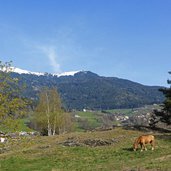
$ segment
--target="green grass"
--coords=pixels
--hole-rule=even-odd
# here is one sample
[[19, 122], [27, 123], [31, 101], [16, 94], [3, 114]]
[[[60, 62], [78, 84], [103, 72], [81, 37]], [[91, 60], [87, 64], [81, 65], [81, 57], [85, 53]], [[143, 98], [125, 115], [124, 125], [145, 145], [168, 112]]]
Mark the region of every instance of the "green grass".
[[[145, 133], [136, 131], [126, 130], [120, 129], [122, 128], [118, 128], [110, 131], [79, 133], [72, 133], [64, 135], [51, 137], [46, 137], [22, 138], [21, 140], [13, 142], [12, 140], [6, 145], [8, 150], [0, 155], [0, 170], [11, 171], [54, 171], [58, 170], [63, 171], [73, 170], [74, 171], [86, 171], [99, 170], [108, 171], [123, 170], [127, 171], [132, 169], [133, 170], [137, 170], [141, 168], [143, 170], [168, 170], [171, 168], [171, 143], [170, 139], [171, 135], [168, 134], [164, 136], [160, 135], [161, 136], [156, 135], [156, 149], [153, 151], [150, 150], [141, 152], [136, 150], [136, 152], [132, 151], [132, 144], [135, 138], [140, 135]], [[87, 139], [104, 139], [104, 140], [113, 138], [119, 141], [112, 145], [108, 146], [88, 147], [90, 146], [74, 147], [65, 147], [59, 144], [59, 142], [62, 142], [71, 137], [80, 141], [81, 142]]]
[[[80, 116], [81, 119], [86, 119], [88, 123], [88, 127], [92, 129], [96, 128], [97, 127], [101, 126], [101, 124], [98, 120], [99, 115], [98, 117], [97, 113], [91, 112], [77, 112], [77, 115]], [[76, 130], [77, 130], [81, 129], [79, 128], [80, 126], [78, 122], [76, 125]]]

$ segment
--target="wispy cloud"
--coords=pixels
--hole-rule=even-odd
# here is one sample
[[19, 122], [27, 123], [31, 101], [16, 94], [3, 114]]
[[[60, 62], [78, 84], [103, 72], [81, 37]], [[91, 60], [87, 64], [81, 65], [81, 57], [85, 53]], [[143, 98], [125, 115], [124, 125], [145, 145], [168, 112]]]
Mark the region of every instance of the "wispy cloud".
[[54, 72], [59, 73], [61, 72], [60, 65], [57, 60], [58, 58], [57, 53], [55, 47], [51, 46], [38, 46], [38, 49], [42, 51], [41, 52], [45, 54], [45, 57], [46, 55], [48, 59], [50, 64], [51, 65]]

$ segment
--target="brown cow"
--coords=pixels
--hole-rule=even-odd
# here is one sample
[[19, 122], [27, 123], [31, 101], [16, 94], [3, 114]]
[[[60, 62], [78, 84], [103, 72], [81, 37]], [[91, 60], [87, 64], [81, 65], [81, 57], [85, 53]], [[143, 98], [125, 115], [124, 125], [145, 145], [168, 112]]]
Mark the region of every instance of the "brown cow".
[[143, 135], [139, 137], [135, 140], [135, 141], [133, 145], [133, 150], [136, 151], [138, 147], [139, 144], [141, 147], [141, 151], [142, 151], [144, 150], [142, 149], [147, 150], [146, 145], [146, 144], [150, 143], [152, 147], [152, 150], [154, 150], [154, 139], [155, 139], [153, 135]]

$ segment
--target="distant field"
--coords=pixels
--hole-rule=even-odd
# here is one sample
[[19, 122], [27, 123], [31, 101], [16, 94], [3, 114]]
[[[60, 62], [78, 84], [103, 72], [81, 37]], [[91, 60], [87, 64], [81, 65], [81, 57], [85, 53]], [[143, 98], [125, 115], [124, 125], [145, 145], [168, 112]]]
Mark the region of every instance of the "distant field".
[[127, 109], [118, 109], [106, 110], [106, 112], [113, 113], [121, 114], [128, 115], [128, 116], [142, 113], [142, 114], [144, 113], [151, 112], [155, 109], [159, 109], [161, 108], [160, 105], [146, 105], [146, 106], [138, 108], [134, 108], [130, 109], [131, 108]]
[[132, 115], [134, 111], [134, 109], [114, 109], [110, 110], [107, 110], [106, 112], [119, 114], [130, 115]]
[[98, 111], [88, 111], [84, 112], [80, 111], [75, 111], [75, 114], [78, 118], [74, 124], [74, 130], [78, 131], [91, 130], [96, 129], [94, 128], [101, 127], [106, 125], [110, 126], [115, 125], [120, 125], [120, 121], [116, 120], [114, 120], [111, 116], [115, 114], [118, 115], [122, 115], [131, 116], [143, 114], [152, 113], [154, 109], [159, 109], [160, 107], [160, 105], [147, 105], [145, 106], [140, 108], [126, 109], [117, 109]]
[[[0, 170], [5, 171], [69, 171], [67, 170], [76, 171], [90, 171], [94, 170], [113, 171], [119, 170], [130, 171], [140, 171], [147, 170], [152, 171], [156, 170], [161, 171], [169, 171], [171, 167], [171, 134], [162, 134], [158, 133], [155, 135], [157, 140], [156, 143], [156, 149], [153, 151], [150, 150], [142, 152], [138, 151], [136, 152], [132, 151], [132, 144], [135, 138], [140, 135], [145, 133], [131, 130], [125, 130], [121, 128], [117, 128], [109, 131], [103, 131], [80, 133], [76, 132], [58, 136], [46, 137], [27, 137], [19, 139], [14, 141], [10, 140], [6, 145], [0, 144]], [[91, 147], [87, 145], [72, 147], [67, 147], [60, 143], [71, 139], [78, 142], [83, 142], [86, 140], [108, 140], [113, 139], [114, 143], [110, 145]]]
[[[99, 116], [98, 112], [83, 112], [77, 111], [76, 114], [79, 118], [78, 117], [78, 122], [74, 123], [75, 125], [75, 130], [78, 131], [82, 131], [86, 130], [86, 127], [90, 129], [95, 129], [96, 127], [100, 127], [102, 124], [99, 119], [100, 115]], [[79, 121], [81, 120], [84, 122]]]

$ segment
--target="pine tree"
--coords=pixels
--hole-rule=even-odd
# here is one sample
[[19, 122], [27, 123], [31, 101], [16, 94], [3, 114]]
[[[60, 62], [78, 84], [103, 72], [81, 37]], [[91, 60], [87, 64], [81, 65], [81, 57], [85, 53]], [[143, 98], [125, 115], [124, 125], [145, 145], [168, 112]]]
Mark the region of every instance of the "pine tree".
[[[164, 100], [162, 107], [162, 110], [156, 110], [154, 111], [154, 115], [158, 117], [159, 118], [159, 122], [160, 121], [167, 124], [168, 125], [170, 125], [171, 123], [171, 86], [168, 87], [170, 88], [163, 88], [159, 90], [164, 94], [165, 98], [165, 102]], [[171, 80], [169, 80], [166, 82], [170, 85], [171, 84]], [[171, 72], [168, 73], [171, 74]]]
[[157, 110], [153, 110], [155, 111], [151, 114], [151, 116], [149, 120], [149, 125], [151, 128], [155, 128], [157, 123], [160, 121], [158, 117], [157, 117], [155, 113], [157, 112]]

